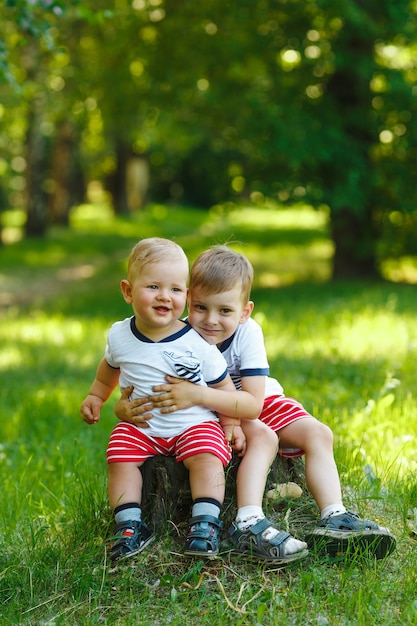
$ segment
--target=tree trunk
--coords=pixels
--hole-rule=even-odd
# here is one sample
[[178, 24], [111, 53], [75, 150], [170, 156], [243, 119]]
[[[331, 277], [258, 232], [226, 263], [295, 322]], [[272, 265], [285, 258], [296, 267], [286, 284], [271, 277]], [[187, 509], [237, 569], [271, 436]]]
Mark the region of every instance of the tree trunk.
[[145, 205], [149, 184], [149, 164], [147, 158], [144, 156], [131, 155], [126, 164], [126, 189], [128, 210], [131, 212], [137, 211]]
[[27, 162], [26, 177], [26, 213], [27, 217], [25, 229], [26, 236], [43, 236], [47, 229], [48, 218], [47, 213], [47, 196], [44, 189], [45, 175], [45, 171], [47, 171], [47, 148], [45, 139], [40, 132], [42, 115], [43, 95], [40, 93], [35, 96], [31, 103], [28, 118], [28, 128], [26, 138], [26, 158]]
[[[30, 86], [29, 91], [34, 91], [33, 95], [28, 104], [27, 127], [25, 143], [26, 157], [26, 172], [25, 209], [26, 214], [25, 235], [30, 236], [43, 236], [46, 232], [48, 223], [47, 206], [47, 195], [45, 189], [45, 181], [48, 177], [48, 151], [47, 138], [41, 133], [42, 124], [47, 106], [45, 91], [42, 86], [45, 79], [41, 71], [40, 49], [38, 41], [34, 36], [29, 36], [27, 43], [22, 49], [21, 58], [21, 63], [27, 74], [27, 81]], [[35, 90], [33, 85], [38, 85]]]
[[374, 169], [371, 156], [373, 147], [377, 141], [377, 130], [373, 121], [372, 95], [369, 86], [374, 72], [373, 51], [374, 42], [366, 28], [360, 29], [349, 23], [340, 32], [335, 48], [337, 52], [335, 59], [336, 69], [328, 82], [326, 99], [331, 114], [340, 126], [342, 133], [331, 152], [334, 157], [329, 170], [324, 173], [325, 184], [330, 191], [331, 223], [331, 233], [334, 245], [333, 278], [377, 278], [379, 274], [377, 266], [376, 249], [379, 234], [377, 228], [377, 203], [374, 185]]
[[147, 156], [139, 156], [133, 152], [127, 144], [118, 140], [116, 147], [116, 169], [108, 179], [107, 186], [112, 196], [114, 209], [116, 214], [129, 214], [139, 209], [144, 206], [148, 192], [149, 184], [149, 164]]
[[127, 194], [126, 177], [127, 164], [130, 154], [130, 150], [126, 144], [118, 140], [116, 147], [116, 170], [109, 176], [108, 183], [109, 190], [112, 196], [113, 206], [115, 213], [121, 215], [129, 213]]
[[[144, 519], [156, 528], [161, 528], [169, 521], [176, 526], [187, 524], [191, 514], [192, 501], [189, 483], [188, 472], [182, 463], [177, 463], [173, 457], [162, 457], [151, 458], [141, 468], [143, 479], [143, 489], [142, 506]], [[268, 475], [266, 491], [277, 483], [295, 482], [305, 489], [304, 465], [301, 459], [287, 459], [277, 456]], [[226, 471], [226, 492], [222, 514], [222, 518], [226, 529], [236, 516], [236, 476], [239, 460], [235, 456]]]
[[74, 160], [73, 150], [74, 142], [74, 129], [72, 123], [65, 121], [59, 125], [56, 135], [55, 144], [52, 153], [52, 178], [54, 185], [49, 202], [49, 214], [51, 223], [67, 226], [69, 222], [69, 214], [72, 202], [72, 185], [74, 178], [73, 166]]
[[377, 265], [376, 252], [377, 235], [371, 212], [363, 208], [360, 213], [347, 208], [343, 208], [331, 213], [331, 234], [334, 245], [333, 270], [333, 278], [340, 279], [365, 278], [374, 280], [380, 277]]

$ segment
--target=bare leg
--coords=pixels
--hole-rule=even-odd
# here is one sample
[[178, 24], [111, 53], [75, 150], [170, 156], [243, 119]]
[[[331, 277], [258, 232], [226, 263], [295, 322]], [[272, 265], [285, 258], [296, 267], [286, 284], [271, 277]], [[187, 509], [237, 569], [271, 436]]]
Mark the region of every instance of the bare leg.
[[143, 463], [109, 463], [108, 468], [108, 489], [110, 506], [115, 511], [116, 531], [116, 539], [110, 551], [110, 559], [114, 561], [131, 557], [143, 551], [155, 538], [148, 526], [141, 519], [141, 511], [140, 506], [142, 494], [142, 477], [139, 467]]
[[333, 453], [333, 435], [331, 429], [314, 418], [305, 418], [295, 421], [278, 432], [281, 448], [302, 448], [305, 452], [305, 468], [307, 485], [321, 512], [329, 505], [342, 504], [342, 496], [339, 476]]
[[139, 468], [143, 463], [110, 463], [108, 466], [108, 484], [109, 502], [112, 509], [123, 504], [135, 502], [140, 504], [142, 497], [142, 475]]
[[304, 418], [290, 424], [279, 432], [281, 447], [297, 447], [305, 450], [305, 461], [307, 485], [316, 501], [321, 513], [321, 519], [316, 528], [306, 536], [308, 543], [319, 546], [332, 556], [348, 554], [349, 546], [352, 553], [364, 551], [378, 558], [383, 558], [397, 547], [395, 538], [387, 529], [367, 520], [361, 520], [355, 513], [347, 512], [342, 502], [341, 487], [337, 469], [333, 454], [333, 435], [329, 428], [314, 418]]
[[263, 498], [268, 474], [271, 465], [276, 455], [278, 446], [278, 440], [276, 434], [259, 420], [242, 420], [242, 427], [246, 437], [247, 443], [246, 451], [240, 462], [237, 474], [237, 508], [253, 505], [262, 507]]
[[[265, 519], [262, 507], [264, 493], [269, 469], [277, 453], [278, 441], [276, 434], [259, 420], [249, 421], [242, 420], [242, 425], [246, 438], [246, 451], [240, 462], [237, 474], [237, 501], [238, 511], [236, 519], [236, 525], [240, 531], [249, 533], [251, 528], [258, 528], [257, 523]], [[305, 555], [306, 544], [290, 536], [286, 536], [278, 552], [280, 558], [299, 553]], [[266, 548], [256, 548], [252, 545], [252, 550], [260, 550], [260, 554], [265, 554], [265, 550], [269, 551], [269, 556], [277, 551], [273, 543], [281, 533], [269, 522], [262, 533], [263, 542], [269, 547]]]
[[222, 461], [212, 453], [201, 453], [184, 460], [184, 466], [189, 470], [189, 479], [192, 497], [194, 502], [189, 532], [185, 544], [184, 554], [208, 557], [218, 554], [220, 543], [220, 531], [222, 524], [218, 517], [220, 507], [224, 500], [225, 488], [225, 476]]
[[223, 465], [220, 459], [215, 455], [208, 453], [202, 453], [188, 458], [184, 460], [184, 466], [189, 470], [189, 479], [191, 492], [193, 500], [200, 498], [212, 498], [222, 504], [224, 500], [225, 488], [225, 477]]

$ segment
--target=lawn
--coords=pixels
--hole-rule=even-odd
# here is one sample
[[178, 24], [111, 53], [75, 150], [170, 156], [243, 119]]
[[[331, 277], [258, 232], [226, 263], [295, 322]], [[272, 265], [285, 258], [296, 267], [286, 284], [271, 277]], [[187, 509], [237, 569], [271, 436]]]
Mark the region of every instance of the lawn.
[[[131, 217], [117, 218], [102, 207], [84, 206], [74, 211], [69, 229], [54, 229], [45, 240], [18, 241], [0, 249], [0, 472], [2, 503], [0, 519], [0, 624], [99, 624], [120, 625], [245, 624], [384, 625], [417, 624], [417, 578], [415, 565], [417, 501], [416, 463], [417, 411], [414, 394], [417, 350], [417, 292], [415, 285], [395, 282], [329, 282], [332, 247], [327, 236], [327, 215], [302, 206], [294, 209], [218, 207], [209, 212], [156, 205]], [[255, 268], [254, 315], [263, 327], [272, 371], [287, 391], [334, 430], [336, 456], [347, 506], [391, 528], [398, 538], [397, 552], [383, 561], [371, 562], [356, 557], [333, 563], [312, 552], [304, 563], [279, 570], [226, 555], [209, 562], [188, 560], [181, 553], [186, 525], [156, 528], [158, 540], [148, 551], [123, 566], [111, 567], [106, 557], [106, 540], [111, 531], [111, 515], [107, 505], [105, 449], [114, 419], [111, 399], [104, 408], [100, 424], [90, 428], [80, 418], [79, 405], [86, 394], [104, 348], [107, 329], [113, 321], [131, 315], [118, 290], [128, 252], [137, 239], [154, 235], [175, 238], [184, 248], [191, 261], [208, 245], [225, 242], [248, 255]], [[278, 504], [264, 503], [269, 517], [302, 537], [306, 527], [315, 524], [317, 513], [307, 492], [298, 500], [285, 500]]]

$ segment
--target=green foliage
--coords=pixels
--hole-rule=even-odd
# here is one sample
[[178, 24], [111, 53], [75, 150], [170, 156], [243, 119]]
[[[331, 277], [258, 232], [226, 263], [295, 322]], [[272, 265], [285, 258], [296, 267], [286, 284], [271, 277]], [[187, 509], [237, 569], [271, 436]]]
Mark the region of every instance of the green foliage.
[[[1, 315], [0, 336], [0, 478], [3, 504], [0, 516], [0, 624], [108, 624], [124, 626], [143, 624], [248, 624], [351, 624], [391, 626], [416, 623], [415, 535], [409, 533], [417, 511], [415, 369], [417, 338], [415, 325], [416, 291], [412, 285], [364, 282], [328, 284], [329, 265], [326, 215], [304, 207], [291, 210], [240, 208], [207, 212], [158, 205], [132, 217], [97, 219], [103, 208], [83, 206], [73, 213], [71, 229], [55, 229], [44, 241], [26, 240], [0, 249]], [[109, 564], [105, 550], [112, 528], [107, 501], [105, 447], [114, 421], [111, 399], [105, 406], [100, 424], [92, 428], [82, 422], [78, 410], [102, 354], [107, 330], [113, 320], [131, 314], [118, 291], [127, 255], [138, 236], [174, 236], [192, 259], [207, 246], [226, 241], [249, 256], [255, 265], [254, 314], [264, 329], [272, 373], [282, 382], [288, 395], [293, 395], [334, 430], [336, 455], [346, 503], [368, 517], [390, 526], [398, 538], [398, 551], [384, 562], [365, 562], [357, 557], [333, 564], [312, 553], [302, 565], [279, 570], [225, 555], [209, 562], [187, 560], [181, 554], [186, 524], [157, 529], [157, 542], [147, 552], [116, 568]], [[307, 493], [300, 499], [264, 505], [269, 518], [300, 536], [316, 521], [317, 510]]]
[[[114, 189], [125, 177], [126, 162], [133, 155], [142, 155], [151, 167], [150, 194], [153, 201], [174, 200], [204, 207], [244, 197], [257, 201], [269, 197], [281, 202], [305, 200], [317, 206], [328, 205], [335, 227], [331, 230], [335, 251], [335, 275], [382, 273], [378, 255], [415, 252], [415, 235], [404, 242], [393, 225], [392, 213], [406, 214], [415, 231], [417, 110], [414, 89], [416, 73], [416, 6], [411, 0], [359, 3], [355, 0], [278, 1], [244, 2], [214, 0], [208, 4], [185, 0], [177, 6], [169, 2], [99, 2], [92, 8], [78, 1], [8, 0], [2, 8], [5, 34], [0, 51], [0, 73], [16, 86], [1, 88], [0, 125], [5, 137], [0, 172], [4, 179], [2, 200], [16, 207], [24, 205], [25, 173], [39, 168], [42, 181], [34, 186], [49, 197], [60, 187], [55, 178], [53, 151], [62, 123], [70, 123], [75, 147], [71, 157], [85, 183], [98, 178]], [[41, 139], [38, 157], [25, 155], [30, 130]], [[34, 216], [48, 220], [46, 207]], [[67, 184], [72, 191], [76, 187], [74, 180]]]
[[56, 51], [55, 41], [52, 32], [58, 18], [63, 15], [72, 5], [77, 4], [79, 0], [73, 0], [69, 3], [58, 0], [5, 0], [1, 9], [2, 13], [1, 17], [6, 36], [2, 38], [0, 56], [0, 82], [7, 81], [13, 89], [18, 89], [19, 82], [11, 70], [9, 54], [15, 48], [24, 46], [30, 38], [38, 38], [49, 51]]
[[47, 18], [52, 14], [58, 16], [64, 14], [64, 9], [69, 7], [63, 2], [52, 0], [6, 0], [3, 7], [8, 11], [7, 15], [13, 17], [21, 30], [35, 36], [41, 36], [51, 28]]

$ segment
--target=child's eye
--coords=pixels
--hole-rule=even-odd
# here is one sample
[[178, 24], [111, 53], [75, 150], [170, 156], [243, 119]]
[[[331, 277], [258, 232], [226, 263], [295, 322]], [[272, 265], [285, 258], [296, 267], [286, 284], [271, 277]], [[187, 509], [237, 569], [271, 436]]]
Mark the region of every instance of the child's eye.
[[195, 307], [194, 308], [199, 311], [205, 311], [206, 309], [203, 305], [197, 304], [193, 306]]
[[156, 285], [148, 285], [148, 288], [154, 290], [158, 289], [158, 286]]
[[230, 314], [232, 312], [231, 309], [227, 308], [224, 308], [220, 310], [221, 314]]

